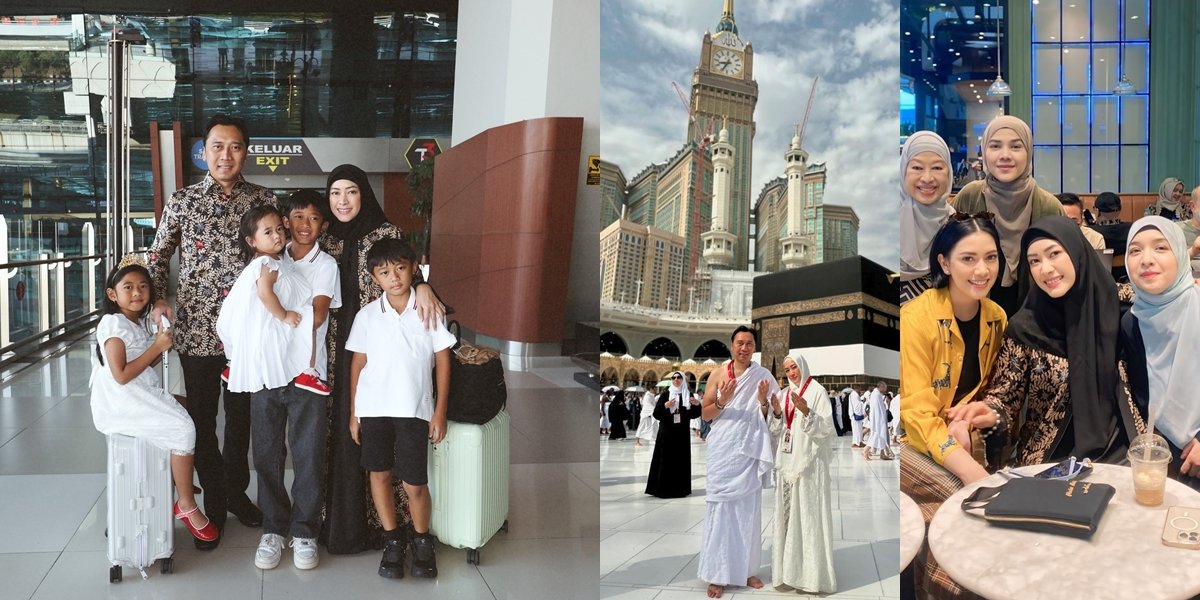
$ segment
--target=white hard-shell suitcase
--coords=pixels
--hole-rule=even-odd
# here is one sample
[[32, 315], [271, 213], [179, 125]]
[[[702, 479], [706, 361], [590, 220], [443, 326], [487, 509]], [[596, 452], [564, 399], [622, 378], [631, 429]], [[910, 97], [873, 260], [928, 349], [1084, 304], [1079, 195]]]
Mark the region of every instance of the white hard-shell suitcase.
[[508, 531], [510, 437], [509, 432], [509, 414], [502, 409], [493, 419], [482, 425], [448, 421], [447, 434], [442, 442], [432, 447], [429, 454], [429, 487], [432, 500], [431, 532], [445, 545], [468, 549], [467, 562], [479, 565], [479, 549], [499, 530]]
[[174, 521], [172, 513], [173, 487], [169, 453], [139, 438], [115, 434], [107, 436], [108, 459], [107, 480], [107, 535], [108, 539], [107, 556], [112, 565], [109, 575], [110, 582], [122, 581], [122, 567], [127, 566], [138, 570], [143, 579], [147, 578], [145, 568], [160, 559], [161, 573], [171, 573], [173, 569], [173, 541]]

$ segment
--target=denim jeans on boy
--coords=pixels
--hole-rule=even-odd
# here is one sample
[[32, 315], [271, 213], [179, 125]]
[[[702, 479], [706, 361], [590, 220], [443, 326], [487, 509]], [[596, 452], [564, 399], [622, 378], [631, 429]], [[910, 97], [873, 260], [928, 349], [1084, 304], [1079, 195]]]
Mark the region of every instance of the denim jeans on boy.
[[[284, 387], [263, 390], [253, 393], [251, 399], [253, 456], [258, 479], [258, 504], [264, 515], [263, 532], [303, 538], [317, 538], [321, 528], [321, 513], [327, 420], [325, 397], [300, 389], [290, 383]], [[294, 468], [291, 502], [284, 485], [284, 470], [287, 453], [284, 443], [285, 428]]]

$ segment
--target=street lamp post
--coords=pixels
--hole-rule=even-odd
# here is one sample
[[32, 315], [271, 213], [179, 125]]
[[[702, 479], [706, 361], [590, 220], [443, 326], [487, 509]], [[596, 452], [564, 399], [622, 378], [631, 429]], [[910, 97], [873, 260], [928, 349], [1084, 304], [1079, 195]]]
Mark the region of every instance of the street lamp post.
[[666, 311], [669, 312], [671, 307], [671, 303], [673, 299], [674, 298], [668, 297], [666, 301]]
[[636, 304], [640, 305], [640, 294], [643, 282], [641, 279], [636, 281], [637, 289], [635, 305]]

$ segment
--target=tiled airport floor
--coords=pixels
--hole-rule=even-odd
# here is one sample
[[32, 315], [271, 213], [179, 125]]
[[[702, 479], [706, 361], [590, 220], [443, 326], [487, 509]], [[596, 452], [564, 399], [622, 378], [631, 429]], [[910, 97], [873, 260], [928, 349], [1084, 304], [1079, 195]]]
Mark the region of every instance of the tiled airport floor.
[[[149, 580], [142, 581], [135, 570], [125, 569], [123, 583], [109, 584], [105, 547], [105, 442], [93, 426], [88, 402], [89, 342], [81, 342], [18, 373], [0, 372], [0, 555], [0, 600], [121, 598], [220, 599], [394, 598], [399, 597], [493, 599], [594, 598], [599, 557], [599, 471], [593, 433], [593, 393], [575, 385], [571, 373], [579, 369], [567, 358], [533, 358], [527, 372], [506, 371], [511, 419], [510, 526], [482, 548], [479, 566], [467, 564], [465, 550], [437, 545], [439, 576], [436, 580], [384, 580], [377, 575], [378, 552], [336, 557], [323, 551], [318, 569], [300, 572], [292, 567], [290, 549], [277, 569], [262, 572], [252, 564], [260, 530], [243, 527], [231, 515], [220, 548], [206, 554], [195, 550], [186, 529], [176, 524], [175, 574], [165, 575], [148, 568]], [[252, 481], [248, 492], [254, 498], [257, 484]]]
[[[705, 444], [692, 437], [692, 496], [666, 501], [643, 493], [654, 445], [635, 447], [633, 439], [615, 442], [603, 437], [600, 442], [601, 521], [600, 526], [600, 598], [627, 600], [663, 600], [704, 598], [706, 583], [697, 578], [697, 562], [705, 511]], [[851, 449], [850, 435], [833, 440], [834, 456], [831, 468], [833, 504], [834, 556], [838, 593], [815, 597], [871, 600], [899, 598], [899, 468], [898, 461], [865, 460], [857, 449]], [[763, 548], [760, 578], [768, 584], [761, 590], [730, 586], [723, 599], [811, 597], [803, 594], [774, 590], [770, 585], [773, 532], [774, 490], [763, 491]]]

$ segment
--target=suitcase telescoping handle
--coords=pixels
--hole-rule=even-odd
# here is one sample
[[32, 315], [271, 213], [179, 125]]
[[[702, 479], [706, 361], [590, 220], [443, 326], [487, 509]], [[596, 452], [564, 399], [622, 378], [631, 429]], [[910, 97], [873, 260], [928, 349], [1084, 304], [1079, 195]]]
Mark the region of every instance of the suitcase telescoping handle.
[[[169, 379], [169, 350], [163, 352], [162, 366], [163, 365], [162, 373], [163, 387], [164, 391], [170, 392]], [[171, 326], [168, 319], [164, 314], [160, 317], [163, 330], [169, 330]]]

